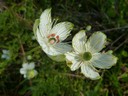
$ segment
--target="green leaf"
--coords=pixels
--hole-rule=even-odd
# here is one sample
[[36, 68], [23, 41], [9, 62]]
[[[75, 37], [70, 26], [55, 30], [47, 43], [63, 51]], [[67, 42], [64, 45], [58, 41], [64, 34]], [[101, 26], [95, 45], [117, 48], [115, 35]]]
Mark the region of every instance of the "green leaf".
[[33, 31], [36, 38], [37, 38], [36, 33], [38, 26], [40, 22], [40, 20], [38, 19], [36, 19], [34, 24], [33, 27]]

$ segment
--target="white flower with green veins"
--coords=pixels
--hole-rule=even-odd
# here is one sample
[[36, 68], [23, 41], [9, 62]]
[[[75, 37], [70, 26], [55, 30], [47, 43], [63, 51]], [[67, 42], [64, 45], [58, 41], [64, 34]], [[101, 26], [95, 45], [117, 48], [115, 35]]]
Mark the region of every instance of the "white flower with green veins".
[[74, 49], [74, 52], [68, 52], [64, 55], [66, 55], [67, 63], [71, 70], [74, 71], [81, 67], [81, 71], [85, 76], [85, 77], [89, 78], [93, 80], [99, 79], [100, 77], [100, 76], [97, 69], [95, 68], [108, 69], [112, 67], [112, 66], [116, 64], [117, 60], [117, 58], [110, 53], [106, 52], [107, 53], [100, 53], [100, 52], [105, 46], [106, 39], [106, 35], [105, 34], [101, 32], [97, 32], [93, 33], [91, 37], [87, 40], [87, 37], [84, 30], [81, 30], [81, 31], [77, 33], [74, 37], [72, 41], [72, 45]]
[[72, 48], [69, 44], [61, 42], [64, 40], [70, 35], [71, 30], [72, 30], [74, 25], [72, 23], [68, 22], [61, 22], [57, 24], [53, 24], [56, 23], [52, 21], [51, 16], [51, 9], [46, 9], [41, 15], [39, 20], [38, 18], [35, 22], [33, 29], [35, 35], [37, 40], [45, 53], [51, 58], [54, 57], [55, 61], [56, 60], [58, 59], [55, 59], [55, 56], [59, 56], [57, 58], [67, 52], [71, 51], [72, 49]]
[[35, 66], [34, 62], [30, 62], [32, 63], [27, 64], [29, 63], [25, 63], [23, 64], [21, 70], [20, 68], [20, 73], [23, 74], [24, 78], [30, 79], [35, 77], [38, 73], [34, 68], [35, 68]]

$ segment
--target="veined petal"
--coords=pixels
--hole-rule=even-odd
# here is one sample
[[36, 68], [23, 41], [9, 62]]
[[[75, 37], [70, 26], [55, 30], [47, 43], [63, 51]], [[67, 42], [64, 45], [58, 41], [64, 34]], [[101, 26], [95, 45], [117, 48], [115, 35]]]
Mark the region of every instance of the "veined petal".
[[51, 48], [49, 45], [48, 47], [43, 49], [43, 50], [47, 55], [51, 55], [54, 56], [60, 54], [60, 52], [56, 51], [56, 49], [55, 48], [51, 46]]
[[35, 63], [33, 62], [31, 62], [28, 66], [29, 71], [30, 69], [34, 69], [35, 67]]
[[76, 70], [81, 66], [81, 62], [79, 61], [77, 61], [73, 63], [70, 68], [72, 70], [70, 71], [75, 71]]
[[81, 71], [85, 76], [85, 77], [89, 78], [93, 80], [96, 80], [100, 78], [100, 76], [98, 72], [97, 73], [95, 69], [94, 71], [94, 69], [91, 65], [82, 63], [81, 66]]
[[108, 69], [112, 67], [112, 66], [116, 64], [117, 60], [117, 57], [116, 57], [111, 54], [106, 53], [100, 54], [102, 53], [96, 53], [98, 54], [94, 54], [92, 60], [91, 61], [92, 65], [98, 68], [104, 69]]
[[72, 49], [71, 45], [70, 45], [66, 43], [59, 43], [54, 46], [53, 47], [56, 52], [56, 54], [54, 55], [65, 54], [66, 52], [70, 52]]
[[72, 30], [74, 25], [72, 23], [68, 22], [62, 22], [57, 24], [52, 28], [51, 33], [51, 34], [55, 34], [59, 36], [60, 41], [62, 41], [66, 39], [69, 35], [71, 31]]
[[44, 13], [43, 11], [40, 17], [40, 20], [39, 29], [41, 33], [44, 37], [48, 35], [50, 31], [52, 26], [51, 13], [51, 8], [44, 10]]
[[48, 45], [46, 43], [46, 39], [48, 38], [43, 38], [43, 37], [40, 32], [38, 28], [37, 29], [37, 33], [36, 31], [37, 39], [38, 43], [39, 43], [43, 50], [43, 51], [48, 50]]
[[41, 47], [44, 47], [43, 50], [47, 55], [53, 56], [65, 54], [67, 52], [71, 51], [72, 49], [71, 45], [64, 43], [60, 43], [52, 46], [46, 45], [46, 48], [44, 45]]
[[[78, 55], [75, 53], [71, 52], [67, 52], [65, 55], [67, 60], [69, 61], [67, 62], [71, 62], [69, 66], [72, 71], [74, 71], [78, 69], [81, 65], [81, 61], [79, 59]], [[68, 64], [67, 63], [67, 65], [68, 65]]]
[[96, 32], [92, 34], [92, 35], [87, 42], [87, 47], [88, 51], [92, 52], [93, 53], [99, 52], [100, 51], [105, 47], [106, 39], [106, 35], [104, 33], [100, 32]]
[[72, 44], [75, 51], [79, 53], [84, 53], [86, 50], [85, 44], [87, 39], [87, 37], [85, 33], [85, 30], [82, 30], [78, 32], [74, 37], [72, 41]]

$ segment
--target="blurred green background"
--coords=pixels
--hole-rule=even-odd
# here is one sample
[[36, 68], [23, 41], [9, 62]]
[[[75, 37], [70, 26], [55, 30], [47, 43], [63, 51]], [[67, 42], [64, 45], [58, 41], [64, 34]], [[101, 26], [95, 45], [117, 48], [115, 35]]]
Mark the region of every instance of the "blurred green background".
[[[0, 96], [128, 96], [128, 0], [69, 0], [0, 0], [0, 56], [2, 56], [2, 50], [9, 50], [10, 59], [0, 58]], [[100, 73], [103, 78], [99, 80], [93, 81], [89, 79], [84, 77], [80, 72], [80, 70], [73, 72], [70, 71], [65, 62], [59, 63], [51, 60], [42, 50], [39, 46], [38, 42], [33, 38], [34, 35], [32, 30], [35, 19], [39, 18], [43, 10], [52, 7], [52, 18], [58, 18], [58, 22], [65, 21], [69, 21], [75, 24], [73, 31], [71, 33], [72, 35], [67, 38], [67, 41], [71, 42], [72, 37], [81, 29], [85, 29], [87, 25], [92, 25], [92, 30], [86, 34], [89, 36], [96, 31], [101, 31], [105, 33], [108, 38], [108, 42], [107, 46], [104, 51], [110, 50], [114, 50], [114, 55], [118, 57], [118, 63], [109, 70], [101, 70]], [[36, 77], [31, 80], [24, 79], [22, 75], [20, 74], [19, 70], [22, 66], [24, 58], [27, 58], [28, 62], [36, 62], [36, 70], [40, 73]]]

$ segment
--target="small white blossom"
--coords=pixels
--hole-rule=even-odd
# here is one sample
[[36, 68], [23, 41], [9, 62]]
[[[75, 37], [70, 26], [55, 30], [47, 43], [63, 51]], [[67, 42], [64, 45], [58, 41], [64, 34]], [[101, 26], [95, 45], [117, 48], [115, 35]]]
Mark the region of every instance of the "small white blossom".
[[79, 32], [74, 36], [74, 37], [72, 41], [73, 49], [74, 47], [74, 52], [68, 52], [65, 54], [66, 56], [67, 61], [68, 65], [72, 71], [74, 71], [81, 67], [81, 72], [87, 77], [93, 80], [101, 78], [100, 77], [100, 76], [97, 69], [95, 68], [108, 69], [112, 67], [112, 66], [116, 64], [117, 60], [118, 59], [114, 56], [113, 56], [111, 52], [101, 53], [100, 52], [105, 46], [106, 39], [106, 35], [101, 32], [95, 32], [87, 41], [87, 37], [84, 30], [83, 30]]
[[9, 50], [2, 50], [3, 53], [1, 57], [3, 59], [9, 60], [10, 58], [10, 54]]
[[30, 79], [35, 77], [38, 73], [34, 68], [35, 68], [35, 66], [34, 62], [30, 62], [32, 63], [25, 63], [23, 64], [21, 70], [20, 68], [20, 72], [24, 77], [25, 78]]
[[51, 9], [47, 9], [41, 14], [40, 19], [36, 20], [33, 28], [34, 32], [35, 35], [37, 40], [45, 53], [49, 56], [51, 57], [52, 56], [61, 55], [69, 51], [71, 51], [72, 47], [68, 44], [66, 43], [62, 43], [62, 41], [66, 39], [70, 34], [70, 33], [73, 28], [73, 24], [69, 22], [61, 22], [57, 24], [55, 24], [55, 20], [53, 23], [51, 16]]
[[31, 54], [30, 56], [29, 54], [27, 57], [27, 60], [31, 60], [32, 58]]
[[90, 31], [92, 27], [90, 26], [92, 25], [88, 25], [86, 28], [87, 31]]

